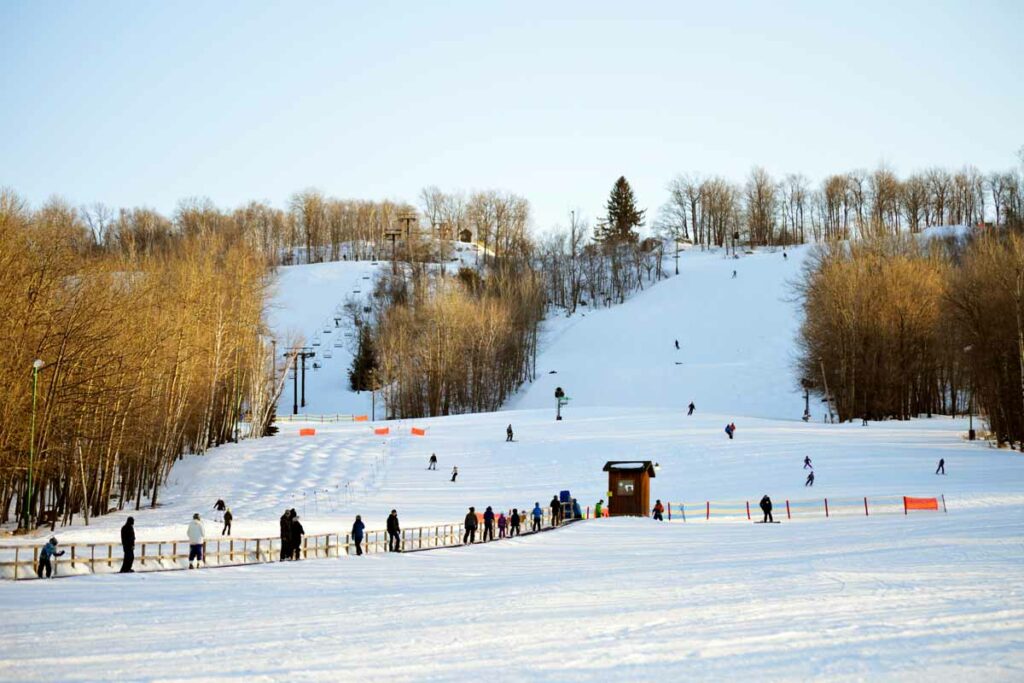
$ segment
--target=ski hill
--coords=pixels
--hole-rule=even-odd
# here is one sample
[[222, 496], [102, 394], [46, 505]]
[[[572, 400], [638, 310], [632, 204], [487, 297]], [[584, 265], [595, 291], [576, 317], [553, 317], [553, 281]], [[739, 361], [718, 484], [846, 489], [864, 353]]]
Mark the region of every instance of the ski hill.
[[[644, 459], [659, 463], [650, 496], [677, 506], [672, 522], [622, 518], [586, 521], [550, 533], [468, 548], [178, 572], [83, 576], [58, 581], [0, 582], [0, 600], [9, 608], [0, 635], [0, 680], [23, 680], [43, 669], [58, 680], [245, 678], [263, 680], [592, 680], [670, 675], [723, 680], [914, 680], [955, 678], [1019, 681], [1024, 675], [1024, 466], [1018, 453], [963, 440], [967, 420], [944, 417], [862, 425], [824, 425], [819, 403], [809, 424], [799, 420], [804, 405], [792, 367], [798, 316], [789, 292], [806, 253], [803, 249], [726, 259], [715, 253], [687, 253], [680, 260], [680, 272], [616, 307], [547, 321], [536, 382], [522, 389], [501, 412], [373, 423], [282, 422], [277, 437], [230, 444], [178, 463], [158, 508], [112, 514], [56, 533], [62, 542], [110, 541], [129, 513], [135, 517], [138, 541], [180, 539], [193, 512], [212, 518], [214, 501], [222, 497], [234, 512], [236, 537], [275, 535], [282, 510], [295, 507], [308, 533], [347, 531], [358, 513], [372, 530], [382, 528], [389, 509], [397, 509], [404, 526], [459, 522], [468, 507], [527, 508], [566, 488], [586, 507], [607, 496], [606, 461]], [[321, 338], [338, 303], [367, 291], [377, 264], [339, 263], [281, 269], [271, 319], [274, 330]], [[308, 413], [367, 412], [368, 400], [346, 390], [347, 350], [306, 375]], [[777, 525], [754, 525], [742, 515], [679, 518], [679, 506], [755, 504], [766, 492], [775, 500]], [[944, 495], [950, 511], [864, 515], [857, 502]], [[784, 514], [782, 501], [820, 501], [845, 501], [831, 514]], [[556, 423], [553, 387], [562, 386], [573, 399]], [[818, 480], [806, 488], [803, 457], [811, 457]], [[431, 452], [441, 461], [436, 472], [425, 469]], [[738, 427], [731, 441], [722, 430], [729, 421]], [[933, 474], [941, 457], [949, 474]], [[509, 422], [516, 441], [504, 441]]]

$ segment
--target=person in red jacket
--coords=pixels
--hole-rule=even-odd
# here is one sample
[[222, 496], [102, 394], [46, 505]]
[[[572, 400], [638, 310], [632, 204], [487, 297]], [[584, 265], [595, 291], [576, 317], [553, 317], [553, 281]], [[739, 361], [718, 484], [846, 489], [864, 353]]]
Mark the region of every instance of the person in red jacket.
[[653, 508], [653, 519], [659, 521], [663, 521], [663, 516], [664, 508], [659, 498]]

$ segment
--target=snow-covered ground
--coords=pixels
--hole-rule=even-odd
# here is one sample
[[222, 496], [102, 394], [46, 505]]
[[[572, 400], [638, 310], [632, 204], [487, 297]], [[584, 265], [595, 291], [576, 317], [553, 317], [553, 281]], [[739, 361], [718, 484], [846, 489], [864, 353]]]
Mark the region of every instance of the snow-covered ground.
[[[802, 513], [778, 525], [754, 525], [740, 518], [663, 523], [637, 519], [590, 520], [552, 533], [471, 548], [187, 572], [83, 577], [52, 582], [0, 582], [5, 619], [0, 627], [0, 680], [21, 680], [41, 674], [61, 680], [240, 678], [262, 680], [556, 680], [636, 679], [677, 674], [702, 680], [1024, 679], [1024, 463], [1019, 454], [964, 441], [965, 420], [944, 418], [850, 426], [800, 422], [802, 404], [789, 368], [797, 322], [784, 282], [796, 274], [802, 253], [753, 255], [736, 261], [692, 253], [682, 259], [683, 276], [663, 282], [618, 308], [551, 324], [538, 370], [558, 370], [521, 392], [510, 409], [495, 413], [390, 423], [392, 436], [374, 437], [370, 423], [316, 424], [317, 436], [299, 437], [299, 424], [284, 424], [278, 437], [224, 446], [178, 464], [160, 509], [133, 512], [140, 540], [180, 538], [193, 511], [208, 512], [218, 497], [233, 507], [236, 536], [274, 535], [283, 508], [298, 507], [307, 532], [344, 531], [360, 513], [372, 528], [382, 528], [387, 511], [396, 507], [405, 526], [458, 521], [468, 505], [523, 508], [568, 487], [585, 507], [606, 496], [605, 460], [647, 458], [660, 463], [650, 496], [674, 502], [757, 500], [766, 492], [779, 504], [786, 499], [945, 495], [950, 513], [825, 517]], [[57, 532], [62, 541], [115, 538], [127, 511]], [[330, 265], [288, 269], [278, 300], [286, 303], [314, 285], [313, 273]], [[551, 394], [557, 382], [575, 398], [557, 423]], [[803, 456], [813, 459], [817, 485], [804, 488]], [[322, 323], [322, 302], [309, 311], [308, 323]], [[441, 460], [437, 473], [425, 470], [431, 452]], [[727, 420], [739, 427], [734, 441], [722, 432]], [[517, 441], [506, 444], [503, 429], [511, 421]], [[933, 474], [939, 457], [946, 460], [947, 477]], [[691, 418], [681, 409], [692, 398], [699, 409]], [[412, 425], [427, 429], [424, 438], [409, 435]], [[452, 465], [460, 468], [458, 483], [448, 481]]]

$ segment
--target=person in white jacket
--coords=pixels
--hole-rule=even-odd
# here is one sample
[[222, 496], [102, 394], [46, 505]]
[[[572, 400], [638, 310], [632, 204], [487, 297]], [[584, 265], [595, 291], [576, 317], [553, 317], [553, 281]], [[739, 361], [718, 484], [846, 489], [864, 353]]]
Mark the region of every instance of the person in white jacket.
[[[203, 559], [204, 528], [199, 513], [195, 513], [188, 527], [187, 534], [189, 542], [189, 569], [198, 568]], [[193, 567], [193, 561], [195, 561], [195, 565]]]

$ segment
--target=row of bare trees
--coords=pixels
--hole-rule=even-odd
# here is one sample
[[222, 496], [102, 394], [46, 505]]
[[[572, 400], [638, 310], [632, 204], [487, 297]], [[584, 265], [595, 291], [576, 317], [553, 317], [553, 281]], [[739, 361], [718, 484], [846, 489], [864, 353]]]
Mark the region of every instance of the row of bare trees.
[[841, 420], [898, 418], [904, 419], [921, 414], [960, 414], [977, 411], [985, 415], [999, 443], [1024, 444], [1024, 236], [1018, 229], [975, 229], [967, 239], [951, 238], [923, 243], [907, 236], [875, 236], [856, 242], [823, 244], [806, 263], [804, 277], [797, 287], [806, 314], [800, 337], [800, 370], [806, 386], [830, 393]]
[[[145, 233], [119, 230], [122, 217], [150, 227], [170, 222], [147, 209], [121, 212], [106, 228], [125, 239], [114, 249], [100, 248], [94, 236], [96, 216], [53, 201], [34, 211], [15, 193], [0, 189], [0, 289], [6, 297], [0, 312], [0, 375], [4, 389], [0, 397], [0, 524], [17, 517], [21, 526], [69, 522], [74, 515], [88, 517], [126, 506], [154, 505], [175, 458], [244, 436], [263, 434], [272, 419], [277, 391], [271, 341], [262, 326], [268, 271], [261, 253], [204, 222], [210, 217], [203, 209], [178, 218], [180, 225], [172, 234], [156, 228]], [[36, 408], [33, 412], [32, 366], [37, 358], [45, 363], [38, 374]], [[214, 222], [224, 215], [214, 211]]]
[[970, 165], [957, 171], [935, 168], [900, 179], [889, 167], [882, 166], [870, 172], [861, 170], [827, 176], [816, 189], [804, 175], [791, 174], [777, 180], [761, 167], [754, 168], [744, 183], [694, 174], [678, 176], [669, 183], [669, 200], [662, 206], [656, 225], [662, 233], [677, 240], [689, 240], [702, 247], [729, 246], [735, 234], [742, 245], [769, 246], [918, 232], [935, 225], [974, 225], [987, 222], [997, 225], [1020, 225], [1024, 218], [1024, 175], [1014, 170], [984, 174]]

